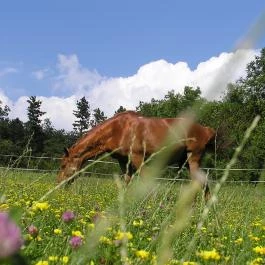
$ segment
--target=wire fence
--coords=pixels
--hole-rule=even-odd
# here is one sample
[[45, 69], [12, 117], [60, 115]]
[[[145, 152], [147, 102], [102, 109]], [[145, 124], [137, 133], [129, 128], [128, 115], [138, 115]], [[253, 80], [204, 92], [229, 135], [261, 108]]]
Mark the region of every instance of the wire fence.
[[[0, 170], [4, 170], [21, 171], [29, 172], [52, 173], [59, 173], [59, 163], [57, 169], [44, 169], [36, 167], [32, 168], [28, 167], [8, 166], [0, 166]], [[34, 156], [24, 155], [23, 158], [31, 160], [31, 159], [40, 160], [44, 160], [59, 161], [63, 159], [61, 157], [41, 156]], [[228, 171], [239, 172], [258, 172], [260, 173], [265, 171], [265, 168], [233, 168]], [[232, 183], [265, 183], [265, 180], [260, 180], [229, 180], [225, 182]], [[118, 167], [119, 163], [113, 161], [95, 160], [87, 160], [87, 162], [93, 162], [97, 164], [114, 165]], [[84, 175], [96, 175], [112, 177], [114, 173], [110, 173], [98, 172], [94, 170], [90, 171], [86, 171]], [[210, 172], [210, 171], [215, 172], [222, 172], [226, 170], [226, 168], [203, 167], [200, 169]], [[159, 180], [176, 181], [191, 181], [187, 178], [173, 178], [167, 177], [163, 178], [161, 177], [155, 179]], [[10, 154], [0, 154], [0, 157], [13, 158], [22, 158], [22, 156]], [[176, 170], [180, 169], [180, 166], [171, 165], [166, 168]], [[215, 182], [218, 180], [209, 179], [210, 182]]]

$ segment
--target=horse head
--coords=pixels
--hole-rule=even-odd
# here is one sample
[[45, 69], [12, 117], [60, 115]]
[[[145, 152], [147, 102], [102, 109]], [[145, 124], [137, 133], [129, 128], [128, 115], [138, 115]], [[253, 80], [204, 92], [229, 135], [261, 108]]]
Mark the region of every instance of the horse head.
[[[80, 169], [81, 165], [80, 160], [80, 158], [73, 155], [69, 149], [65, 148], [64, 149], [64, 155], [61, 162], [60, 169], [60, 170], [57, 176], [57, 183], [59, 183], [69, 178]], [[74, 180], [72, 180], [68, 182], [72, 182]]]

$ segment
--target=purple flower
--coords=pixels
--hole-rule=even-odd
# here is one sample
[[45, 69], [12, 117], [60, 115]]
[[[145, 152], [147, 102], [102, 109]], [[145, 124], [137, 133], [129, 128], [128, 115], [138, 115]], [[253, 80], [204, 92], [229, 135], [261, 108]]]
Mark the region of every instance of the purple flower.
[[69, 243], [73, 249], [76, 249], [81, 246], [83, 242], [81, 237], [77, 236], [73, 236], [70, 240]]
[[10, 219], [7, 213], [1, 212], [0, 213], [0, 259], [8, 257], [20, 250], [21, 247], [23, 243], [23, 240], [22, 240], [20, 228], [11, 220]]
[[65, 211], [62, 215], [62, 220], [67, 223], [72, 221], [75, 217], [74, 213], [72, 211], [68, 210], [69, 211]]
[[36, 237], [38, 234], [38, 228], [36, 226], [32, 225], [31, 224], [28, 228], [28, 232], [31, 236]]

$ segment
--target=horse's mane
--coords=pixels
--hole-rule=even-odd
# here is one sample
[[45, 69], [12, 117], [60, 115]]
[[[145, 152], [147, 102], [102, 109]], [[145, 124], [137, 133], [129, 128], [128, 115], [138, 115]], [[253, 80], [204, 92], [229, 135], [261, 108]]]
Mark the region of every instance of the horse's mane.
[[138, 112], [131, 110], [127, 110], [129, 111], [120, 112], [122, 113], [117, 113], [112, 117], [104, 121], [98, 125], [92, 128], [86, 132], [77, 140], [75, 144], [71, 146], [71, 148], [76, 146], [85, 138], [90, 134], [95, 133], [95, 132], [103, 127], [110, 122], [111, 122], [117, 118], [121, 118], [119, 117], [127, 115], [137, 116], [138, 117], [142, 115]]
[[116, 113], [111, 119], [116, 117], [129, 114], [137, 116], [141, 116], [142, 115], [138, 112], [131, 110], [127, 110], [129, 111], [119, 112], [121, 113]]

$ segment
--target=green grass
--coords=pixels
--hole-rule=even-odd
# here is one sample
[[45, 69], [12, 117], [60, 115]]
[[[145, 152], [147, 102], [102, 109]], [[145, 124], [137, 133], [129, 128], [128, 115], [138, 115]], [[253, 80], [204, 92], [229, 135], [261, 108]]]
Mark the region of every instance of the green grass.
[[[44, 194], [55, 187], [55, 175], [49, 174], [13, 172], [9, 171], [6, 175], [1, 172], [0, 183], [0, 210], [10, 211], [15, 214], [18, 223], [25, 239], [25, 246], [20, 252], [27, 259], [29, 264], [36, 264], [41, 261], [47, 261], [51, 264], [64, 264], [60, 257], [67, 256], [69, 259], [68, 264], [155, 264], [161, 243], [161, 230], [167, 230], [175, 220], [179, 197], [185, 186], [184, 184], [164, 181], [155, 183], [144, 197], [140, 197], [136, 200], [131, 197], [133, 193], [127, 192], [125, 188], [119, 189], [114, 179], [90, 177], [79, 178], [71, 187], [56, 190], [44, 201], [48, 203], [49, 208], [44, 210], [34, 210], [34, 202], [38, 201]], [[181, 264], [176, 261], [195, 262], [199, 264], [265, 264], [265, 256], [252, 250], [258, 246], [265, 248], [265, 187], [263, 183], [256, 186], [249, 184], [225, 184], [218, 195], [218, 200], [210, 211], [201, 229], [197, 230], [197, 224], [201, 221], [201, 217], [205, 204], [201, 194], [197, 196], [185, 227], [181, 232], [176, 234], [172, 243], [173, 256], [167, 264]], [[69, 242], [73, 231], [80, 231], [84, 237], [84, 242], [83, 246], [75, 250], [70, 247]], [[75, 220], [69, 224], [62, 222], [61, 215], [65, 210], [73, 210], [76, 216]], [[37, 238], [29, 238], [27, 228], [32, 223], [40, 230]], [[58, 256], [58, 261], [49, 261], [50, 256]], [[129, 233], [127, 237], [118, 232], [122, 230]], [[60, 229], [61, 234], [55, 234], [53, 229]], [[260, 257], [264, 259], [259, 263], [256, 259]], [[211, 251], [208, 257], [206, 251]], [[212, 183], [211, 188], [216, 184]], [[98, 229], [99, 225], [103, 229]]]

